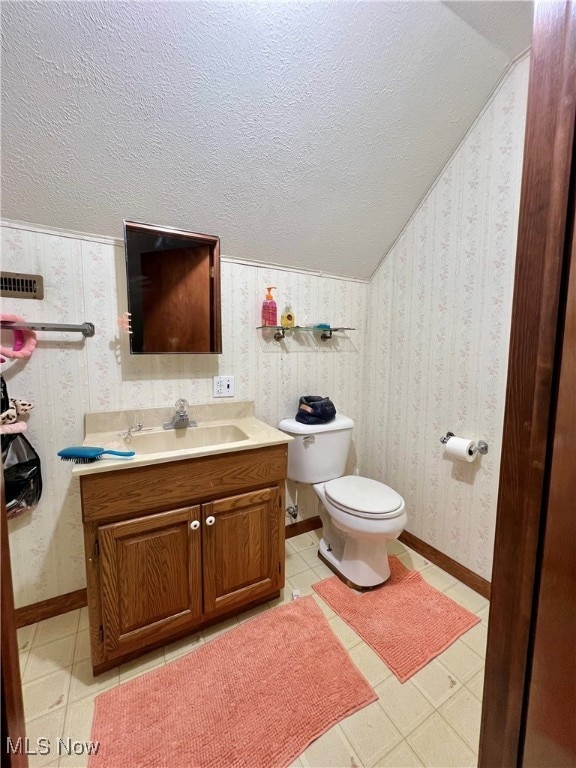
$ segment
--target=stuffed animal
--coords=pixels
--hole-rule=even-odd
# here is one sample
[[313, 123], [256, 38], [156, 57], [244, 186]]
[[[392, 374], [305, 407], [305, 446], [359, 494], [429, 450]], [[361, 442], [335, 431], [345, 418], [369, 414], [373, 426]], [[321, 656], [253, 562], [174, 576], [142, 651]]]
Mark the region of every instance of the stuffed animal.
[[27, 426], [27, 422], [17, 419], [19, 415], [29, 412], [34, 406], [33, 402], [17, 399], [9, 398], [4, 377], [0, 375], [0, 434], [9, 434], [26, 431]]

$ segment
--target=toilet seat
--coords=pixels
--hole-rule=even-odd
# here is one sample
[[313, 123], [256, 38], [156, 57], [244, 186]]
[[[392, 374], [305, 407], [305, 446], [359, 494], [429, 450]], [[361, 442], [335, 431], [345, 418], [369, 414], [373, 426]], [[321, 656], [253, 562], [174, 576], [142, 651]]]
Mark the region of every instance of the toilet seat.
[[327, 499], [338, 509], [353, 516], [376, 519], [393, 518], [403, 514], [405, 506], [402, 497], [395, 491], [387, 485], [371, 479], [354, 475], [348, 475], [326, 482], [324, 488]]

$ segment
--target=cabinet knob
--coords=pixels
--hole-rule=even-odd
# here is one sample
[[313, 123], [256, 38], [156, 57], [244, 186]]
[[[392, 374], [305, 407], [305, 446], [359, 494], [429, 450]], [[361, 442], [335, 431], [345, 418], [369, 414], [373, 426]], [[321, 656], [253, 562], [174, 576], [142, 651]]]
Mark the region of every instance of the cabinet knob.
[[215, 517], [213, 516], [208, 516], [206, 519], [206, 525], [210, 526], [214, 524], [215, 522]]
[[190, 523], [190, 528], [193, 530], [197, 530], [200, 526], [200, 521], [196, 520], [195, 520]]

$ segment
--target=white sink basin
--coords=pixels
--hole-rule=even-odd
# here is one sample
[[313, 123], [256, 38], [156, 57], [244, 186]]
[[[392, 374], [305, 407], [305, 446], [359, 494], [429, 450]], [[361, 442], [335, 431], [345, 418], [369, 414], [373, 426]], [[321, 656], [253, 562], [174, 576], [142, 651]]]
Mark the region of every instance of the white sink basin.
[[125, 449], [134, 451], [138, 454], [152, 454], [208, 447], [244, 441], [250, 439], [246, 433], [234, 424], [219, 424], [208, 426], [200, 426], [192, 428], [155, 431], [147, 433], [137, 433], [132, 435], [130, 443], [126, 445]]

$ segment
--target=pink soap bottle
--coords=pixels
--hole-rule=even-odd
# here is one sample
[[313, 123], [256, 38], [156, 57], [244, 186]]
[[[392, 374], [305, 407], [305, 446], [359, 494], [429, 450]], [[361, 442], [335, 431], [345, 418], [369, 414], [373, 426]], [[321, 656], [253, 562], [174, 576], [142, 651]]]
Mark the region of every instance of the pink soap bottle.
[[261, 316], [262, 326], [277, 326], [277, 306], [272, 294], [271, 295], [271, 290], [276, 289], [276, 287], [272, 286], [267, 288], [267, 293], [265, 299], [262, 304], [262, 314]]

